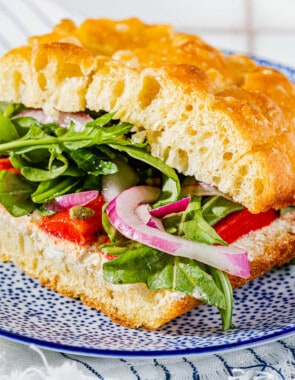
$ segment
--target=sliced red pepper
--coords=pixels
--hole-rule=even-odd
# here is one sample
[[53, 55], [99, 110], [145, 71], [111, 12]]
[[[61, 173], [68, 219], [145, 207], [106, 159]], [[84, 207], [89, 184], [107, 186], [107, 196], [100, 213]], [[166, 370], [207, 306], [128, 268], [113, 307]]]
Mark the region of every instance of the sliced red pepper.
[[0, 158], [0, 170], [4, 170], [16, 173], [17, 174], [21, 174], [19, 170], [14, 168], [11, 163], [9, 158]]
[[235, 212], [229, 215], [216, 224], [214, 227], [216, 231], [223, 240], [230, 244], [237, 240], [240, 237], [245, 234], [247, 234], [251, 231], [257, 230], [268, 225], [278, 217], [278, 215], [276, 211], [272, 209], [266, 212], [255, 214], [250, 213], [247, 209], [243, 209], [243, 210]]
[[69, 210], [61, 211], [51, 216], [42, 217], [40, 223], [40, 228], [58, 237], [83, 245], [94, 243], [100, 235], [105, 235], [102, 225], [102, 207], [105, 202], [102, 196], [100, 194], [96, 199], [90, 202], [86, 207], [90, 208], [94, 211], [94, 215], [86, 219], [71, 219]]

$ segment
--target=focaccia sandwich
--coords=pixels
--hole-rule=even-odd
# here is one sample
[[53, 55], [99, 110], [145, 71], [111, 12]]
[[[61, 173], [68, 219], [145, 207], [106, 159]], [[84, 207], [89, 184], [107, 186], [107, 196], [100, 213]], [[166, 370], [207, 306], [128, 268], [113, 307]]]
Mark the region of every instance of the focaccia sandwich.
[[227, 55], [207, 44], [197, 36], [179, 33], [168, 25], [147, 25], [136, 19], [117, 21], [102, 19], [88, 19], [80, 27], [65, 19], [49, 34], [30, 38], [27, 45], [11, 50], [0, 59], [0, 192], [1, 260], [14, 262], [28, 275], [38, 279], [42, 284], [65, 295], [81, 299], [83, 303], [103, 311], [114, 321], [129, 327], [154, 329], [204, 302], [220, 309], [224, 330], [232, 327], [232, 287], [241, 286], [279, 265], [285, 264], [295, 257], [295, 215], [291, 207], [295, 205], [295, 86], [283, 74], [269, 67], [261, 67], [248, 57], [237, 54]]

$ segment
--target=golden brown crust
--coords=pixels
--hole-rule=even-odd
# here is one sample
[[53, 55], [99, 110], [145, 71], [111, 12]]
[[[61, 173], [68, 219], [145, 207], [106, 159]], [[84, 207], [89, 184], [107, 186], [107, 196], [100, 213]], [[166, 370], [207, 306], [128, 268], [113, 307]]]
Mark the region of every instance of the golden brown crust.
[[146, 130], [153, 154], [165, 160], [172, 166], [188, 175], [193, 175], [199, 180], [215, 186], [256, 213], [272, 208], [279, 208], [295, 203], [295, 98], [294, 85], [282, 74], [270, 68], [260, 67], [249, 58], [241, 55], [226, 55], [206, 43], [200, 37], [177, 32], [168, 25], [147, 25], [135, 18], [126, 20], [88, 19], [78, 27], [71, 20], [64, 20], [48, 35], [32, 37], [28, 46], [13, 50], [0, 60], [1, 100], [21, 102], [30, 107], [44, 108], [47, 113], [54, 113], [58, 111], [76, 112], [89, 108], [95, 110], [116, 111], [118, 117]]
[[77, 112], [86, 107], [85, 97], [88, 85], [91, 78], [91, 73], [96, 69], [96, 59], [91, 52], [84, 49], [74, 44], [58, 42], [53, 42], [50, 44], [44, 44], [37, 47], [33, 47], [27, 46], [14, 49], [6, 54], [2, 59], [0, 63], [0, 69], [1, 99], [6, 101], [21, 102], [33, 108], [42, 108], [50, 114], [55, 112], [60, 109]]
[[[266, 228], [249, 234], [238, 239], [234, 244], [235, 245], [245, 249], [246, 251], [250, 252], [251, 266], [251, 275], [250, 279], [244, 279], [232, 276], [229, 276], [232, 284], [235, 288], [243, 285], [252, 280], [265, 274], [275, 267], [280, 266], [291, 261], [295, 256], [295, 212], [290, 212], [275, 221]], [[253, 255], [253, 249], [256, 253]]]

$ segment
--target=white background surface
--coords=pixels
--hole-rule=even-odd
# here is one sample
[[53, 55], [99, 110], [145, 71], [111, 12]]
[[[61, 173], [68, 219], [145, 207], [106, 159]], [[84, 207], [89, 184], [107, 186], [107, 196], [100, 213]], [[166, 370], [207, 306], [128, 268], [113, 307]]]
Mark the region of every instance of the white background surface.
[[[278, 62], [295, 66], [295, 0], [139, 0], [11, 0], [3, 2], [0, 9], [0, 54], [4, 53], [7, 49], [25, 43], [27, 35], [48, 32], [54, 23], [58, 22], [62, 18], [70, 17], [79, 23], [86, 17], [108, 17], [118, 19], [136, 16], [149, 23], [172, 23], [177, 30], [191, 32], [199, 34], [208, 42], [220, 48], [252, 53]], [[11, 3], [19, 12], [11, 12]], [[27, 20], [34, 20], [29, 26]], [[15, 27], [14, 20], [19, 21]]]
[[194, 32], [204, 37], [208, 42], [216, 45], [217, 47], [249, 52], [295, 66], [295, 0], [289, 0], [167, 0], [97, 0], [77, 0], [64, 0], [65, 7], [70, 7], [77, 15], [77, 19], [87, 17], [108, 17], [117, 18], [135, 16], [141, 17], [148, 22], [165, 22], [174, 24], [176, 28], [185, 31]]
[[204, 37], [208, 42], [216, 45], [221, 48], [233, 49], [252, 53], [295, 66], [295, 0], [289, 0], [167, 0], [77, 0], [57, 1], [76, 13], [77, 20], [87, 17], [108, 17], [117, 18], [137, 16], [148, 22], [161, 22], [174, 24], [177, 29], [197, 33]]

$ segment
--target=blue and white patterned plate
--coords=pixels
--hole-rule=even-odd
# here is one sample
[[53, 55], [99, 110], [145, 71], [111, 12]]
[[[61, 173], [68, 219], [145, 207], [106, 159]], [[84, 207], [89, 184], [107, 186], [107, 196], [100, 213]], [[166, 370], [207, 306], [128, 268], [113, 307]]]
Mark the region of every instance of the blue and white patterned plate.
[[[78, 301], [63, 297], [56, 293], [41, 286], [38, 282], [27, 277], [10, 263], [0, 263], [0, 336], [28, 344], [33, 344], [48, 349], [85, 355], [116, 357], [151, 357], [197, 355], [234, 350], [272, 341], [295, 333], [295, 265], [287, 265], [277, 269], [241, 288], [234, 291], [235, 307], [233, 317], [236, 329], [224, 332], [221, 329], [221, 323], [218, 311], [214, 308], [204, 305], [178, 318], [156, 331], [133, 330], [116, 325], [100, 312], [84, 306]], [[295, 81], [295, 70], [268, 62], [256, 59], [261, 64], [268, 65], [283, 71], [291, 80]]]
[[156, 331], [133, 330], [116, 325], [100, 312], [84, 306], [78, 301], [63, 297], [56, 293], [41, 286], [38, 282], [27, 277], [10, 263], [0, 263], [0, 303], [0, 335], [21, 342], [34, 344], [44, 348], [87, 355], [117, 357], [147, 357], [198, 354], [226, 351], [262, 343], [295, 333], [295, 265], [285, 266], [270, 273], [235, 291], [234, 322], [237, 329], [222, 332], [219, 314], [215, 308], [204, 305], [178, 318]]

